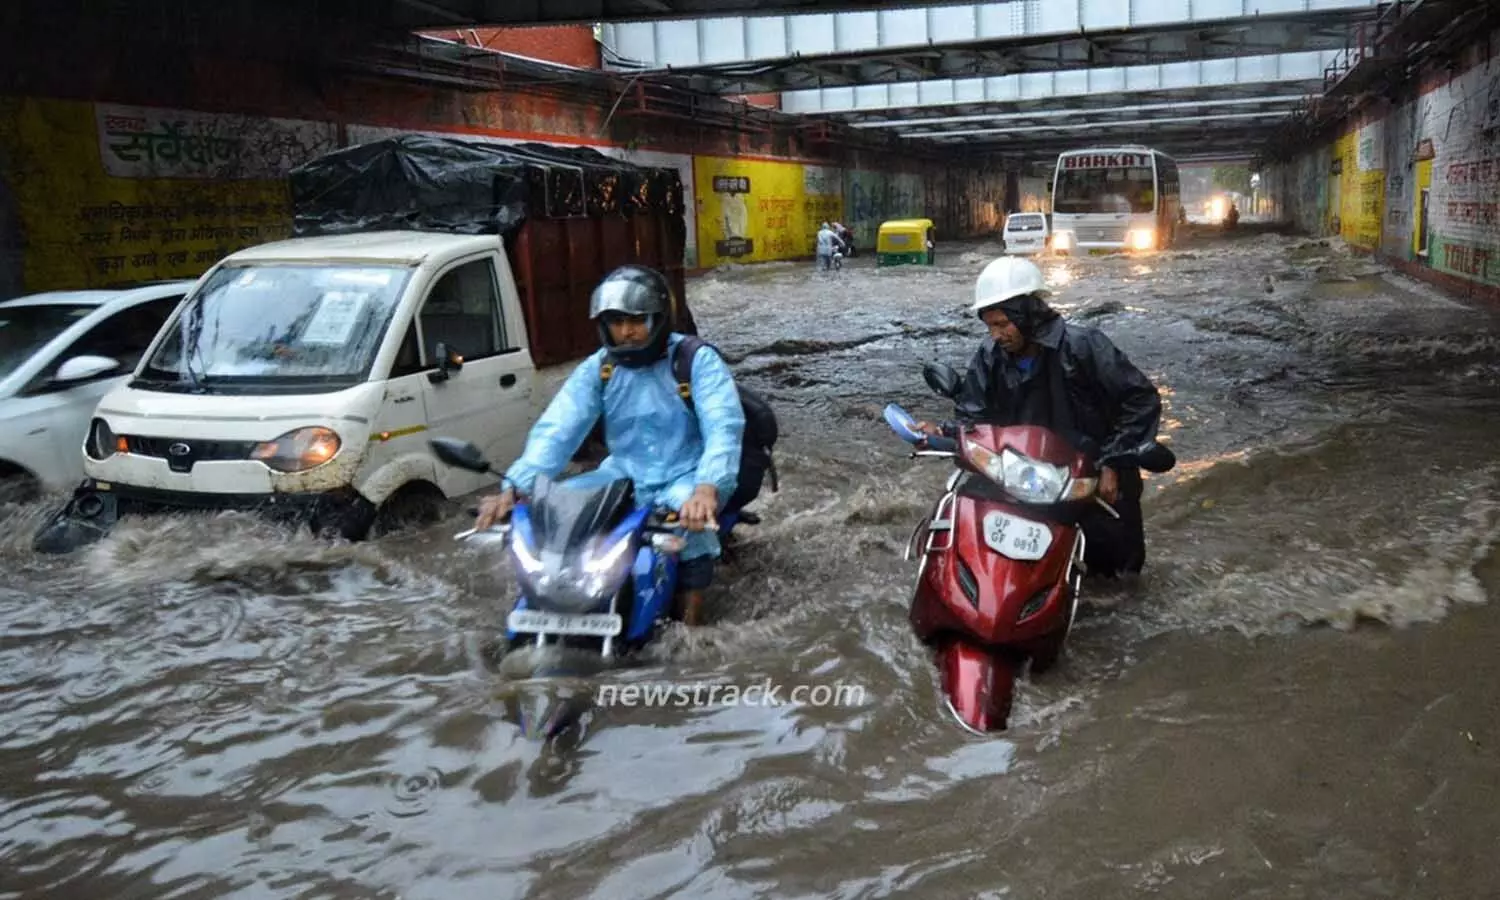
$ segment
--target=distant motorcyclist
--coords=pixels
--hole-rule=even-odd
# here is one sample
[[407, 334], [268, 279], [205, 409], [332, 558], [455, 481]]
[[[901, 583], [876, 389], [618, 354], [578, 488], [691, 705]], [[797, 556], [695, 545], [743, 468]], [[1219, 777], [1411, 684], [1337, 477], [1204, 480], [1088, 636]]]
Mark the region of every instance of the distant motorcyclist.
[[823, 221], [816, 236], [816, 250], [817, 268], [821, 271], [831, 269], [833, 261], [833, 254], [840, 245], [839, 239], [828, 221]]
[[483, 498], [475, 525], [480, 530], [509, 515], [519, 496], [530, 493], [538, 476], [558, 477], [601, 415], [609, 454], [595, 471], [569, 479], [567, 484], [591, 486], [623, 478], [633, 481], [637, 505], [661, 505], [677, 511], [690, 536], [679, 557], [677, 612], [687, 625], [700, 624], [703, 594], [712, 582], [714, 561], [722, 551], [716, 534], [706, 529], [736, 492], [745, 416], [731, 371], [717, 353], [700, 347], [692, 361], [690, 385], [696, 412], [685, 404], [672, 369], [671, 352], [685, 337], [670, 331], [671, 288], [665, 278], [654, 270], [634, 265], [618, 268], [599, 283], [591, 297], [590, 318], [596, 321], [602, 347], [574, 370], [532, 429], [523, 454], [504, 474], [502, 493]]
[[832, 223], [832, 228], [841, 246], [841, 251], [845, 257], [854, 257], [854, 237], [851, 230], [839, 222]]
[[[1064, 435], [1101, 466], [1099, 493], [1121, 516], [1117, 521], [1100, 508], [1088, 511], [1081, 525], [1087, 537], [1085, 563], [1091, 574], [1115, 575], [1140, 572], [1146, 562], [1141, 501], [1143, 485], [1139, 467], [1115, 459], [1155, 440], [1161, 413], [1160, 392], [1099, 329], [1065, 322], [1045, 301], [1049, 293], [1039, 268], [1029, 260], [1003, 256], [989, 264], [978, 277], [972, 311], [987, 325], [990, 335], [971, 359], [956, 406], [962, 420], [1004, 425], [1040, 425]], [[928, 435], [956, 434], [953, 422], [940, 425], [922, 422], [917, 427]]]

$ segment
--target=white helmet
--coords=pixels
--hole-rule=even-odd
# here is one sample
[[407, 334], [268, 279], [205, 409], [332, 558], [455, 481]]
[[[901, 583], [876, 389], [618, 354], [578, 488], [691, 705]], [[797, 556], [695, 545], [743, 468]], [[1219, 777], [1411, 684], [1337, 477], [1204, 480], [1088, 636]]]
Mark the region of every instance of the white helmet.
[[1042, 297], [1049, 296], [1041, 270], [1033, 263], [1027, 260], [1009, 256], [1004, 256], [996, 259], [987, 265], [976, 281], [974, 299], [970, 311], [977, 315], [984, 310], [1011, 298], [1034, 293]]

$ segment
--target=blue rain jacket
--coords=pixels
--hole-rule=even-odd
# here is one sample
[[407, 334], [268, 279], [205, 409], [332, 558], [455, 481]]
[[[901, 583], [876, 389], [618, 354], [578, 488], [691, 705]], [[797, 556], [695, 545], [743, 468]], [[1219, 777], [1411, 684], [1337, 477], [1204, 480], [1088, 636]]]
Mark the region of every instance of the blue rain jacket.
[[[502, 483], [528, 495], [541, 474], [555, 479], [563, 471], [602, 413], [608, 455], [597, 470], [568, 480], [569, 485], [590, 486], [625, 477], [633, 482], [638, 505], [661, 505], [679, 511], [700, 483], [716, 485], [721, 511], [736, 489], [745, 417], [729, 366], [709, 348], [699, 349], [691, 369], [695, 415], [678, 394], [669, 359], [682, 336], [670, 334], [668, 354], [649, 367], [633, 368], [616, 366], [608, 383], [600, 379], [607, 352], [601, 349], [577, 366], [531, 430], [523, 454], [506, 472]], [[689, 532], [681, 560], [720, 554], [720, 544], [714, 531]]]

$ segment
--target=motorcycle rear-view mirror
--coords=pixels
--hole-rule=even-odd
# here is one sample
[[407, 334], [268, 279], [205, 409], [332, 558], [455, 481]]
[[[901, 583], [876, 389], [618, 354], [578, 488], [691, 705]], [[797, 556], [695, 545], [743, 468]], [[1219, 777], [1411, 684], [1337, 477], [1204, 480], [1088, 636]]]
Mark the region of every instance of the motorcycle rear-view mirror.
[[952, 399], [957, 399], [961, 383], [959, 375], [951, 366], [941, 363], [926, 363], [923, 368], [923, 377], [929, 387], [937, 394]]
[[477, 447], [471, 443], [454, 438], [438, 437], [430, 440], [429, 445], [436, 456], [447, 465], [478, 473], [491, 472], [491, 466]]
[[1154, 473], [1166, 473], [1175, 467], [1176, 459], [1175, 455], [1171, 449], [1162, 443], [1154, 441], [1144, 446], [1136, 455], [1140, 468], [1146, 471]]

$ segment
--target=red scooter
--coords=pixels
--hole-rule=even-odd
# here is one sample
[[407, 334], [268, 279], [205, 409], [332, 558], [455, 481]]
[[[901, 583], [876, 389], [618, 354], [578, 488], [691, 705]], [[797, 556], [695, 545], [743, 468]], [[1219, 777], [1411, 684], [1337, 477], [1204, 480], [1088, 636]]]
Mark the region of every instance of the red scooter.
[[[1060, 657], [1078, 609], [1086, 541], [1079, 524], [1083, 512], [1096, 505], [1118, 516], [1097, 493], [1098, 466], [1054, 431], [1034, 426], [961, 425], [955, 438], [922, 435], [909, 415], [894, 405], [886, 408], [886, 420], [903, 439], [922, 448], [912, 456], [952, 459], [957, 467], [932, 513], [914, 530], [905, 557], [919, 556], [918, 579], [909, 617], [919, 639], [934, 649], [948, 708], [966, 729], [981, 734], [1006, 728], [1013, 701], [1014, 679], [1028, 657], [1033, 675], [1049, 669]], [[1169, 448], [1153, 441], [1127, 461], [1149, 471], [1169, 471], [1176, 462]], [[923, 368], [926, 382], [938, 394], [956, 400], [960, 386], [959, 376], [951, 367], [931, 364]]]

